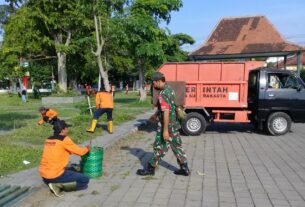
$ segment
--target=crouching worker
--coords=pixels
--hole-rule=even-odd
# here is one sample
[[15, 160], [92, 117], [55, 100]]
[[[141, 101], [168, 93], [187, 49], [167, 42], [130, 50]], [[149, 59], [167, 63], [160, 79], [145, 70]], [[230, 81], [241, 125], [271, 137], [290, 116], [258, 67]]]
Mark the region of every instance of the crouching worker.
[[107, 122], [108, 120], [107, 128], [109, 133], [112, 134], [113, 132], [113, 123], [112, 114], [114, 106], [112, 93], [106, 91], [104, 86], [101, 86], [100, 90], [96, 95], [96, 111], [94, 114], [93, 121], [92, 119], [91, 125], [87, 130], [87, 132], [89, 132], [93, 133], [95, 130], [99, 117], [103, 115], [105, 112], [107, 115]]
[[51, 125], [55, 124], [53, 123], [58, 120], [58, 113], [55, 111], [51, 109], [43, 107], [41, 107], [40, 106], [39, 111], [41, 115], [41, 120], [37, 123], [40, 125], [44, 124], [46, 122], [51, 124]]
[[54, 131], [54, 135], [46, 139], [42, 156], [39, 169], [40, 174], [44, 181], [49, 187], [52, 192], [58, 197], [62, 196], [61, 191], [72, 191], [86, 189], [89, 182], [89, 178], [83, 174], [66, 169], [69, 162], [69, 155], [73, 154], [81, 156], [89, 152], [89, 147], [82, 148], [75, 144], [72, 140], [68, 135], [68, 126], [63, 120], [59, 120], [55, 122], [53, 127]]

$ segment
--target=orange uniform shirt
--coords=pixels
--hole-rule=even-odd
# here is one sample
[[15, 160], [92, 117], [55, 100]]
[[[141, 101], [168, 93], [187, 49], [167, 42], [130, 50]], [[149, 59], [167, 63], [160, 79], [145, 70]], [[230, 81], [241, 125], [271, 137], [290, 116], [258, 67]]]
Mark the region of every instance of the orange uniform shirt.
[[55, 111], [51, 109], [48, 109], [45, 115], [41, 115], [42, 119], [41, 117], [41, 120], [37, 123], [41, 125], [42, 123], [43, 125], [45, 121], [43, 120], [49, 120], [53, 119], [53, 118], [58, 116], [58, 113]]
[[98, 92], [96, 95], [96, 106], [97, 110], [99, 108], [112, 108], [113, 110], [114, 106], [112, 93], [104, 92]]
[[72, 154], [78, 155], [80, 156], [84, 155], [88, 152], [88, 148], [82, 148], [75, 144], [69, 136], [64, 137], [64, 136], [57, 135], [56, 137], [54, 136], [50, 137], [46, 140], [44, 144], [44, 148], [41, 161], [40, 164], [39, 170], [41, 177], [48, 179], [52, 179], [56, 178], [61, 175], [64, 171], [69, 162], [69, 155]]

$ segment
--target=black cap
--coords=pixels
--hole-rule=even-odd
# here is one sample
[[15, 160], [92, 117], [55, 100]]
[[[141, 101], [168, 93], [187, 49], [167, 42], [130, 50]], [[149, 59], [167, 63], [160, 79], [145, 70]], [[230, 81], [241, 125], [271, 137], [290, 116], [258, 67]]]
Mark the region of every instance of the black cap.
[[164, 77], [164, 75], [160, 72], [155, 72], [152, 76], [151, 80], [154, 81], [162, 80]]
[[72, 126], [68, 124], [63, 120], [57, 120], [56, 122], [55, 120], [53, 127], [54, 133], [59, 133], [64, 129], [69, 127]]

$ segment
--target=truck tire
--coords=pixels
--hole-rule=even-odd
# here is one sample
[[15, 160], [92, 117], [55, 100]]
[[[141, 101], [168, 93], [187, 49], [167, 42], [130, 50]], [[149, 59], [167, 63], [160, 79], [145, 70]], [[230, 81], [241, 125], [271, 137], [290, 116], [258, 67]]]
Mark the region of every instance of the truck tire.
[[200, 114], [196, 112], [192, 112], [192, 113], [187, 114], [186, 118], [183, 122], [182, 124], [182, 128], [183, 132], [187, 135], [194, 136], [199, 135], [206, 130], [207, 123], [204, 117]]
[[291, 119], [289, 115], [283, 112], [277, 112], [270, 114], [266, 123], [266, 127], [269, 133], [274, 136], [283, 135], [290, 131], [291, 127], [291, 123], [292, 123]]

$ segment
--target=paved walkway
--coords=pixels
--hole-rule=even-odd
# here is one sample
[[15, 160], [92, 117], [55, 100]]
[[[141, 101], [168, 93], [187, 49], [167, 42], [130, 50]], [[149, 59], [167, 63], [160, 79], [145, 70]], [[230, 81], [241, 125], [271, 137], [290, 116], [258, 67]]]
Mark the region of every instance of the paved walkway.
[[292, 133], [278, 137], [269, 136], [255, 132], [250, 126], [244, 125], [213, 125], [207, 133], [197, 137], [183, 137], [184, 146], [187, 152], [192, 173], [190, 177], [177, 176], [173, 174], [177, 164], [172, 152], [168, 153], [153, 177], [140, 177], [135, 174], [136, 170], [146, 163], [151, 154], [154, 133], [148, 132], [139, 132], [120, 142], [105, 154], [104, 176], [100, 178], [91, 180], [88, 190], [66, 193], [63, 198], [56, 198], [48, 190], [46, 186], [42, 186], [39, 191], [31, 196], [20, 205], [24, 207], [35, 206], [54, 206], [58, 207], [77, 206], [103, 206], [107, 207], [116, 206], [126, 207], [131, 206], [141, 207], [170, 206], [177, 207], [182, 206], [191, 207], [195, 206], [220, 207], [234, 206], [241, 207], [285, 207], [305, 207], [305, 130], [303, 124], [297, 124], [293, 126]]

